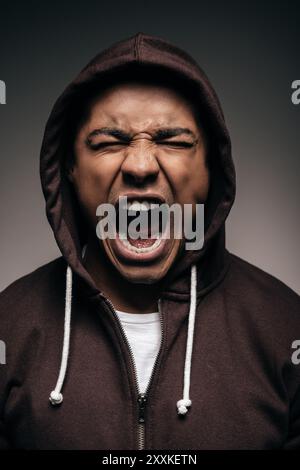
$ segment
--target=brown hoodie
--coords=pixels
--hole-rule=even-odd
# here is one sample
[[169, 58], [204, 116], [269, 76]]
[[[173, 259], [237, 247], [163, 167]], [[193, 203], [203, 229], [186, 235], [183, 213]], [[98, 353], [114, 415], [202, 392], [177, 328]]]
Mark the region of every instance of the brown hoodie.
[[[6, 343], [6, 365], [0, 365], [0, 448], [49, 449], [254, 449], [300, 448], [300, 366], [292, 362], [292, 343], [300, 337], [300, 297], [278, 279], [229, 252], [225, 247], [225, 221], [235, 198], [235, 173], [231, 155], [231, 144], [219, 101], [205, 74], [186, 52], [158, 37], [139, 33], [113, 45], [94, 58], [65, 90], [55, 104], [48, 120], [41, 151], [41, 180], [46, 201], [47, 215], [62, 256], [17, 280], [2, 292], [0, 298], [0, 339]], [[114, 75], [143, 69], [155, 74], [156, 69], [166, 71], [171, 81], [180, 80], [193, 92], [195, 102], [205, 117], [211, 143], [212, 179], [205, 215], [205, 240], [202, 250], [185, 252], [170, 269], [168, 285], [159, 302], [162, 330], [162, 343], [145, 397], [139, 394], [133, 357], [122, 327], [109, 300], [99, 291], [83, 264], [84, 230], [72, 191], [61, 168], [66, 148], [65, 140], [72, 111], [92, 86]]]

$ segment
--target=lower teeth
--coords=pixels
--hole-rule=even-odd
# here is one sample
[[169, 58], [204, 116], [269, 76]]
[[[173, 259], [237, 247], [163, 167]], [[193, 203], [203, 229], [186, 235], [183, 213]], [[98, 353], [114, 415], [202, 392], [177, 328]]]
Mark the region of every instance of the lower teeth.
[[159, 238], [155, 240], [155, 241], [151, 246], [147, 247], [139, 247], [141, 248], [132, 245], [125, 236], [120, 234], [119, 238], [120, 240], [126, 248], [133, 252], [138, 253], [145, 253], [150, 252], [156, 249], [161, 243], [162, 239]]

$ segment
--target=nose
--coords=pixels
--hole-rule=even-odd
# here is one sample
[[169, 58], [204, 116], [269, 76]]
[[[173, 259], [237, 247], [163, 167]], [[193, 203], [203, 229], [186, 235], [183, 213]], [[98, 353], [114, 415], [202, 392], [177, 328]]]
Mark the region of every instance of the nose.
[[131, 185], [146, 185], [155, 181], [159, 172], [159, 165], [156, 156], [155, 157], [154, 145], [146, 139], [136, 139], [128, 146], [126, 156], [121, 167], [121, 171], [125, 182]]

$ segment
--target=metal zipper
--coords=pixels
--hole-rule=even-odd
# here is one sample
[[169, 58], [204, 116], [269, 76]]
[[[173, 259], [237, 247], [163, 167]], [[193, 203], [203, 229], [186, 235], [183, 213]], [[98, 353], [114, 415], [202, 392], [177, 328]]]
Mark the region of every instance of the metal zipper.
[[147, 387], [144, 393], [141, 393], [139, 388], [137, 376], [137, 371], [133, 353], [131, 347], [124, 329], [120, 320], [112, 303], [108, 298], [104, 298], [105, 303], [108, 305], [113, 314], [116, 319], [120, 329], [122, 336], [130, 354], [131, 364], [135, 379], [135, 386], [137, 393], [138, 416], [137, 431], [137, 440], [138, 450], [143, 450], [145, 447], [145, 410], [148, 400], [148, 394], [158, 362], [162, 349], [164, 337], [163, 317], [161, 311], [161, 299], [158, 299], [158, 308], [162, 332], [160, 346], [159, 351], [156, 357], [155, 361]]

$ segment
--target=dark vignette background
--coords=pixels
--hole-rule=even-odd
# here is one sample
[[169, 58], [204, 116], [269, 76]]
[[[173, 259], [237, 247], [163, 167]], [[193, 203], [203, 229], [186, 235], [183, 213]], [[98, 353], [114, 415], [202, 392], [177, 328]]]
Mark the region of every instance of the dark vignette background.
[[0, 153], [1, 267], [0, 290], [17, 278], [60, 254], [45, 216], [44, 203], [39, 180], [39, 153], [45, 123], [55, 99], [78, 72], [96, 53], [116, 41], [132, 35], [139, 31], [160, 36], [175, 43], [192, 54], [209, 76], [220, 98], [233, 143], [233, 155], [237, 172], [237, 197], [227, 222], [227, 245], [229, 250], [272, 274], [300, 293], [299, 207], [300, 199], [300, 157], [299, 153], [300, 133], [300, 105], [296, 106], [291, 103], [291, 82], [300, 78], [300, 0], [276, 1], [165, 1], [98, 1], [90, 0], [50, 2], [27, 1], [11, 2], [0, 0], [0, 78], [7, 83], [7, 105], [0, 105]]

